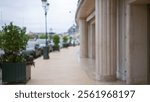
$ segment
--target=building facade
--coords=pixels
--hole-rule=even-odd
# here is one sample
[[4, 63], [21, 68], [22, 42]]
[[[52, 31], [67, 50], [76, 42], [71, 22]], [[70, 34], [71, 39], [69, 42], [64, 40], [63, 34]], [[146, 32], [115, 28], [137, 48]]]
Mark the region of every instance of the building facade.
[[96, 79], [102, 81], [115, 81], [118, 79], [126, 81], [127, 84], [150, 84], [150, 0], [79, 0], [78, 7], [76, 14], [76, 22], [78, 23], [80, 36], [80, 58], [87, 58], [95, 60], [95, 68], [93, 68], [95, 71]]

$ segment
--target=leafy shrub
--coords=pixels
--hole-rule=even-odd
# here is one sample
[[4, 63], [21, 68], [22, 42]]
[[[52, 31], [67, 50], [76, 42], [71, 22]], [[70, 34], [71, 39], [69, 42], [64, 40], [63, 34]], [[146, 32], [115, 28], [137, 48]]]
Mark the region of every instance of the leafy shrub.
[[63, 37], [63, 42], [66, 43], [68, 42], [68, 37], [66, 36]]
[[57, 35], [54, 35], [53, 38], [54, 45], [59, 45], [60, 39], [61, 38]]
[[54, 35], [53, 38], [54, 45], [53, 48], [55, 50], [59, 50], [60, 37], [58, 35]]
[[44, 34], [42, 34], [38, 37], [41, 39], [46, 39], [46, 35]]
[[6, 25], [2, 27], [2, 30], [0, 34], [0, 48], [2, 48], [3, 49], [5, 53], [1, 59], [4, 62], [24, 62], [25, 60], [25, 59], [21, 53], [26, 47], [27, 42], [28, 40], [28, 36], [26, 34], [26, 28], [20, 28], [19, 26], [13, 25], [12, 21], [9, 25]]
[[69, 40], [67, 36], [64, 36], [63, 39], [63, 47], [65, 47], [65, 48], [69, 46], [68, 40]]

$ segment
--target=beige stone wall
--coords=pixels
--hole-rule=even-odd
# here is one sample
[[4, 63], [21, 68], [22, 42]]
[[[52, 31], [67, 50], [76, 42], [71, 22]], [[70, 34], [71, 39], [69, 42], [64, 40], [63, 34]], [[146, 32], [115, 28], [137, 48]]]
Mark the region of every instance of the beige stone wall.
[[148, 84], [150, 84], [150, 3], [148, 6], [148, 72], [147, 70], [148, 76]]
[[147, 49], [147, 5], [137, 5], [132, 4], [128, 7], [127, 18], [128, 16], [127, 22], [128, 20], [127, 27], [127, 50], [126, 48], [127, 54], [127, 69], [128, 67], [127, 74], [127, 83], [130, 84], [143, 84], [147, 83]]

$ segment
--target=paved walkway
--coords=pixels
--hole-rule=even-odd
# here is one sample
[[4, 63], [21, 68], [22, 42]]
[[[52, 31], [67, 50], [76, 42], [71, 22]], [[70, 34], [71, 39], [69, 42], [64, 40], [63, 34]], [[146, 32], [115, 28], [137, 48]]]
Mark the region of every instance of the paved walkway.
[[[115, 82], [107, 83], [96, 81], [95, 82], [94, 67], [94, 62], [93, 60], [83, 59], [81, 60], [79, 57], [79, 47], [71, 47], [62, 49], [61, 50], [60, 52], [54, 52], [50, 53], [50, 59], [48, 60], [43, 60], [43, 57], [41, 57], [35, 60], [35, 68], [33, 67], [32, 69], [31, 80], [26, 84], [31, 85], [87, 85], [106, 84], [122, 84], [124, 83], [119, 81]], [[89, 73], [89, 71], [94, 73], [87, 74]]]

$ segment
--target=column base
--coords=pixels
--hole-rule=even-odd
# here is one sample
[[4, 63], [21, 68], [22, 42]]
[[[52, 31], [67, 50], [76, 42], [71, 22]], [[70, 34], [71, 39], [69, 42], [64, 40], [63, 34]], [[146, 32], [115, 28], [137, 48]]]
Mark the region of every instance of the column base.
[[88, 56], [86, 55], [84, 55], [80, 53], [80, 58], [88, 58]]
[[112, 76], [97, 76], [96, 79], [103, 82], [112, 82], [117, 80], [117, 79], [115, 75], [110, 75]]
[[133, 80], [129, 79], [131, 80], [128, 79], [126, 82], [127, 85], [144, 85], [148, 84], [148, 81], [147, 80], [139, 79], [131, 79]]

